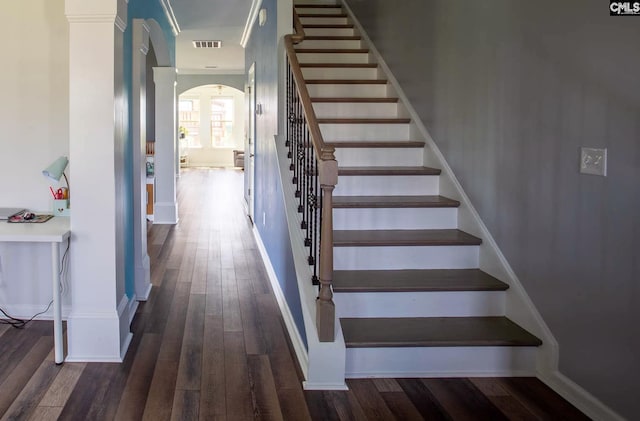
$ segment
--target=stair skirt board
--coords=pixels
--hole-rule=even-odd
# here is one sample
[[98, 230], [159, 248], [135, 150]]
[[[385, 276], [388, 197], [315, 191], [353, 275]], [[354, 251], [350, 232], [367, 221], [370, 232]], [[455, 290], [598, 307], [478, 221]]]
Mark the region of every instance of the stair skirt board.
[[334, 195], [339, 196], [366, 195], [380, 196], [407, 195], [435, 195], [439, 194], [439, 183], [438, 176], [420, 175], [413, 175], [409, 176], [339, 176], [339, 182], [334, 189]]
[[473, 317], [500, 316], [504, 314], [505, 308], [505, 291], [445, 291], [439, 292], [425, 291], [423, 292], [396, 292], [388, 293], [366, 292], [334, 293], [334, 300], [336, 307], [336, 316], [340, 318], [403, 317]]
[[336, 149], [335, 155], [338, 162], [341, 166], [351, 167], [360, 166], [385, 166], [389, 167], [398, 166], [409, 166], [414, 167], [421, 166], [423, 162], [423, 148], [342, 148], [340, 147]]
[[479, 246], [387, 246], [385, 247], [334, 247], [334, 270], [374, 270], [397, 269], [472, 269], [478, 267], [479, 259]]
[[452, 229], [457, 228], [457, 208], [403, 208], [399, 209], [387, 208], [334, 208], [333, 214], [334, 218], [334, 230], [351, 230], [358, 229], [365, 230], [388, 229]]
[[385, 377], [395, 378], [420, 377], [478, 377], [519, 376], [535, 376], [537, 348], [525, 346], [520, 347], [500, 346], [477, 346], [473, 347], [421, 347], [347, 348], [346, 355], [346, 378]]

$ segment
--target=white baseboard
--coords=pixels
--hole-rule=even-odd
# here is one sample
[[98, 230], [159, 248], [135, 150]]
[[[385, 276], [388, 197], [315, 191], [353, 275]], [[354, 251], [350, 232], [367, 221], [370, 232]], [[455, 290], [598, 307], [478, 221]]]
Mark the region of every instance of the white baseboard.
[[121, 345], [120, 322], [117, 312], [115, 311], [104, 313], [85, 313], [71, 312], [67, 322], [68, 355], [65, 361], [74, 362], [122, 362], [122, 355], [123, 351]]
[[174, 225], [178, 223], [179, 219], [178, 214], [178, 207], [177, 202], [156, 202], [154, 205], [154, 224], [170, 224]]
[[625, 419], [580, 386], [558, 371], [554, 371], [549, 373], [538, 373], [538, 378], [546, 384], [557, 393], [575, 406], [591, 419], [598, 421], [624, 421]]
[[327, 390], [344, 391], [349, 390], [345, 382], [339, 383], [326, 383], [312, 382], [305, 381], [303, 384], [303, 390]]
[[145, 253], [144, 257], [136, 264], [135, 273], [135, 299], [139, 301], [146, 301], [148, 298], [151, 290], [150, 275], [150, 257]]
[[253, 232], [257, 245], [265, 266], [272, 288], [282, 315], [298, 361], [299, 366], [302, 371], [305, 378], [308, 378], [308, 356], [307, 349], [296, 325], [279, 283], [278, 279], [259, 232], [254, 225]]

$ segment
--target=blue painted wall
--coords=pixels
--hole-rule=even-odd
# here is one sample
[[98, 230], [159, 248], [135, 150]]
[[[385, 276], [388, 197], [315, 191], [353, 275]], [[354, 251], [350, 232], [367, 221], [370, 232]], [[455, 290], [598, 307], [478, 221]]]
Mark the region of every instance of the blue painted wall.
[[286, 300], [302, 338], [306, 341], [306, 337], [287, 223], [274, 136], [277, 132], [278, 110], [278, 70], [277, 29], [276, 25], [277, 7], [276, 0], [264, 0], [262, 5], [270, 18], [264, 26], [260, 27], [256, 21], [245, 51], [246, 72], [255, 61], [256, 103], [262, 105], [263, 113], [256, 118], [255, 203], [255, 222], [279, 281]]
[[156, 20], [162, 29], [169, 49], [171, 64], [175, 66], [175, 40], [170, 25], [158, 0], [131, 0], [128, 4], [128, 17], [127, 28], [124, 34], [124, 84], [128, 102], [129, 117], [125, 137], [126, 141], [125, 150], [125, 161], [124, 165], [126, 182], [124, 202], [126, 211], [125, 226], [125, 290], [128, 297], [133, 297], [135, 292], [134, 279], [135, 275], [134, 254], [134, 222], [133, 187], [133, 135], [131, 129], [133, 124], [132, 105], [133, 100], [132, 95], [132, 21], [137, 18]]

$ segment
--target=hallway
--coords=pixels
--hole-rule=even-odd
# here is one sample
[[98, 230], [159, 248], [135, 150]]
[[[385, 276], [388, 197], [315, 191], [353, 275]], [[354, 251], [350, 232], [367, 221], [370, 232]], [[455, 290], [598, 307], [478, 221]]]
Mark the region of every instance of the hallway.
[[176, 226], [152, 225], [149, 230], [149, 252], [152, 262], [152, 292], [148, 301], [140, 305], [132, 326], [133, 340], [123, 364], [101, 363], [66, 363], [59, 367], [54, 365], [50, 322], [33, 322], [23, 331], [0, 325], [0, 413], [4, 419], [65, 420], [245, 420], [258, 419], [281, 420], [391, 420], [447, 419], [462, 420], [535, 419], [587, 419], [582, 414], [536, 379], [369, 379], [348, 381], [350, 392], [302, 391], [302, 378], [243, 207], [241, 170], [187, 169], [179, 180], [180, 223]]

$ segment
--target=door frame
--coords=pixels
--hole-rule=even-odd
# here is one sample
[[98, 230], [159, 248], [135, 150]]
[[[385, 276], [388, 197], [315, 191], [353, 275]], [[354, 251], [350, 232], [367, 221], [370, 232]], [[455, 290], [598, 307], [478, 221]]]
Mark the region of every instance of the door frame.
[[252, 222], [255, 223], [255, 150], [256, 116], [256, 103], [255, 80], [255, 61], [250, 67], [247, 73], [247, 82], [245, 86], [245, 105], [246, 109], [245, 138], [245, 203], [247, 207], [247, 213]]

